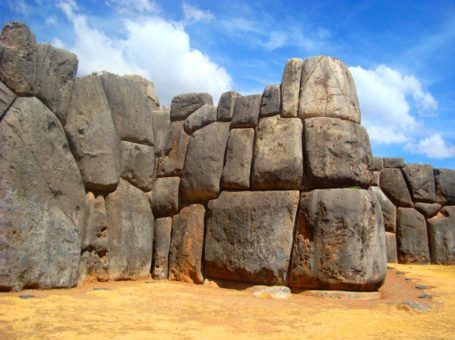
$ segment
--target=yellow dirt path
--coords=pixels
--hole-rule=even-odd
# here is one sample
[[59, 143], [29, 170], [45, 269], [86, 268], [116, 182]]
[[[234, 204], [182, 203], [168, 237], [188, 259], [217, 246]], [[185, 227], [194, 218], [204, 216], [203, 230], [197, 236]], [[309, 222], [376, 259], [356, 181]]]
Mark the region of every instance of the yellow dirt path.
[[[112, 338], [129, 339], [209, 338], [213, 339], [262, 338], [284, 339], [295, 338], [340, 339], [344, 338], [359, 339], [367, 338], [380, 339], [412, 338], [417, 339], [455, 339], [455, 266], [437, 266], [393, 265], [396, 270], [390, 270], [385, 286], [381, 291], [382, 298], [374, 301], [337, 299], [295, 295], [286, 300], [254, 297], [251, 292], [210, 286], [168, 282], [145, 283], [144, 281], [95, 283], [72, 289], [42, 291], [30, 290], [17, 293], [0, 293], [0, 339], [73, 339], [77, 338], [90, 339]], [[410, 300], [431, 306], [430, 312], [419, 312], [399, 307], [400, 302]], [[433, 295], [431, 300], [417, 298], [423, 292]], [[415, 288], [415, 284], [423, 284], [430, 287], [422, 291]], [[35, 298], [22, 299], [18, 296], [31, 293]], [[109, 290], [93, 290], [94, 287], [103, 287]]]

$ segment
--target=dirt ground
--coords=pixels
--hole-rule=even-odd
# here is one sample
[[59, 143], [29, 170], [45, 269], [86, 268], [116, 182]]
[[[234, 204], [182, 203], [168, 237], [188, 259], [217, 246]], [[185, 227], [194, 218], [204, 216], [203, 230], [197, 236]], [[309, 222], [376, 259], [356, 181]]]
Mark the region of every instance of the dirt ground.
[[[77, 338], [92, 339], [109, 338], [132, 339], [207, 338], [222, 339], [245, 338], [271, 338], [276, 339], [305, 338], [355, 339], [359, 338], [388, 339], [396, 338], [433, 339], [455, 339], [455, 266], [442, 266], [392, 265], [385, 284], [375, 299], [371, 300], [371, 294], [355, 294], [347, 298], [338, 296], [320, 297], [293, 294], [289, 299], [283, 300], [256, 297], [248, 290], [218, 288], [211, 285], [196, 285], [174, 282], [159, 282], [149, 281], [92, 283], [73, 289], [50, 290], [46, 291], [29, 290], [16, 293], [0, 293], [0, 339], [32, 338], [51, 339], [72, 339]], [[418, 308], [429, 309], [424, 312], [402, 304], [406, 301], [415, 301]], [[418, 298], [424, 294], [429, 294], [432, 298]], [[93, 290], [100, 287], [105, 290]]]

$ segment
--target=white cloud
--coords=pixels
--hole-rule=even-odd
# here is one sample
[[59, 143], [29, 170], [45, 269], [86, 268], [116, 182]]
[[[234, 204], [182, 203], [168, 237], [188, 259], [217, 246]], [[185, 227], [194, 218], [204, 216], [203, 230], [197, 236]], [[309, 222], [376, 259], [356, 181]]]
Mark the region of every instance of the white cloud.
[[411, 142], [406, 145], [405, 149], [409, 152], [414, 153], [418, 153], [423, 154], [430, 158], [434, 158], [439, 159], [446, 158], [455, 157], [455, 145], [446, 142], [439, 133], [436, 133], [415, 143]]
[[123, 13], [136, 13], [145, 14], [156, 13], [161, 10], [160, 6], [154, 2], [149, 0], [107, 0], [106, 3], [107, 5], [112, 6], [116, 8], [118, 12]]
[[11, 11], [19, 14], [26, 15], [30, 14], [31, 11], [31, 7], [28, 6], [24, 0], [7, 0], [6, 3], [6, 4]]
[[155, 16], [138, 17], [131, 21], [127, 16], [118, 18], [118, 26], [124, 28], [124, 38], [114, 38], [94, 27], [89, 18], [78, 11], [76, 4], [66, 1], [60, 3], [60, 7], [72, 23], [75, 31], [75, 43], [69, 48], [79, 56], [79, 74], [86, 74], [96, 71], [108, 71], [119, 74], [139, 74], [153, 81], [158, 95], [163, 104], [168, 105], [174, 95], [190, 92], [209, 92], [214, 98], [216, 103], [220, 94], [232, 88], [232, 80], [226, 70], [212, 61], [199, 50], [191, 48], [190, 38], [182, 25], [170, 22]]
[[286, 33], [279, 31], [273, 31], [270, 35], [268, 40], [265, 42], [264, 46], [267, 48], [272, 50], [280, 47], [284, 46], [288, 39]]
[[184, 23], [186, 24], [190, 24], [200, 22], [205, 22], [213, 20], [215, 18], [213, 14], [209, 11], [205, 11], [200, 9], [195, 6], [190, 5], [185, 1], [184, 0], [182, 6], [184, 17]]

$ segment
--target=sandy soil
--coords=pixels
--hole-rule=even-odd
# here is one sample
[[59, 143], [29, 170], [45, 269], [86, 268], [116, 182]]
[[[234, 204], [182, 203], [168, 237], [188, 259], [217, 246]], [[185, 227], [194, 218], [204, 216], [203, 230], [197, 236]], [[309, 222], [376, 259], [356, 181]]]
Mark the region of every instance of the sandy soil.
[[[381, 290], [379, 299], [367, 300], [367, 295], [355, 295], [350, 298], [316, 297], [297, 294], [286, 300], [253, 297], [251, 291], [245, 290], [217, 288], [212, 285], [196, 285], [173, 282], [124, 282], [92, 283], [73, 289], [42, 291], [30, 290], [17, 293], [0, 293], [0, 339], [26, 338], [67, 339], [82, 338], [86, 339], [117, 338], [135, 339], [148, 338], [214, 338], [218, 339], [247, 338], [353, 338], [389, 339], [393, 338], [444, 339], [455, 339], [455, 266], [429, 266], [393, 265], [396, 269], [390, 269], [386, 283]], [[415, 301], [431, 308], [426, 313], [401, 306], [402, 301]], [[418, 298], [424, 293], [431, 294], [432, 299]], [[19, 297], [30, 293], [34, 298], [24, 299]], [[427, 285], [426, 289], [417, 289], [415, 285]], [[108, 290], [93, 290], [93, 288], [105, 288]]]

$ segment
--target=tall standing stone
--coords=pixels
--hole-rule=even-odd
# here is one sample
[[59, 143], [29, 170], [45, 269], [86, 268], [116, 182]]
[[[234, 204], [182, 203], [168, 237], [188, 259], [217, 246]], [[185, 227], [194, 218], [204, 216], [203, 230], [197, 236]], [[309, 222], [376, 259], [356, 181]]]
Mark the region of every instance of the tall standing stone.
[[400, 263], [430, 263], [430, 258], [426, 222], [424, 216], [414, 209], [412, 208], [398, 208], [397, 221], [398, 258]]
[[155, 152], [157, 156], [164, 156], [168, 151], [168, 144], [170, 136], [170, 111], [167, 109], [161, 109], [152, 111], [153, 120], [154, 136], [154, 140]]
[[429, 240], [432, 263], [450, 265], [455, 265], [455, 206], [448, 206], [443, 208], [440, 214], [428, 220]]
[[386, 232], [385, 235], [386, 244], [387, 262], [390, 263], [396, 263], [398, 262], [397, 255], [397, 247], [396, 234], [388, 232]]
[[384, 221], [385, 231], [392, 233], [396, 233], [396, 208], [395, 206], [382, 191], [379, 187], [372, 186], [370, 189], [375, 195], [377, 199], [380, 204], [383, 216]]
[[297, 58], [293, 58], [288, 60], [283, 73], [281, 85], [281, 117], [297, 117], [299, 108], [299, 96], [300, 90], [303, 61]]
[[171, 242], [172, 222], [172, 217], [157, 218], [155, 222], [154, 236], [153, 259], [153, 264], [152, 273], [153, 279], [158, 280], [164, 280], [168, 278], [169, 251]]

